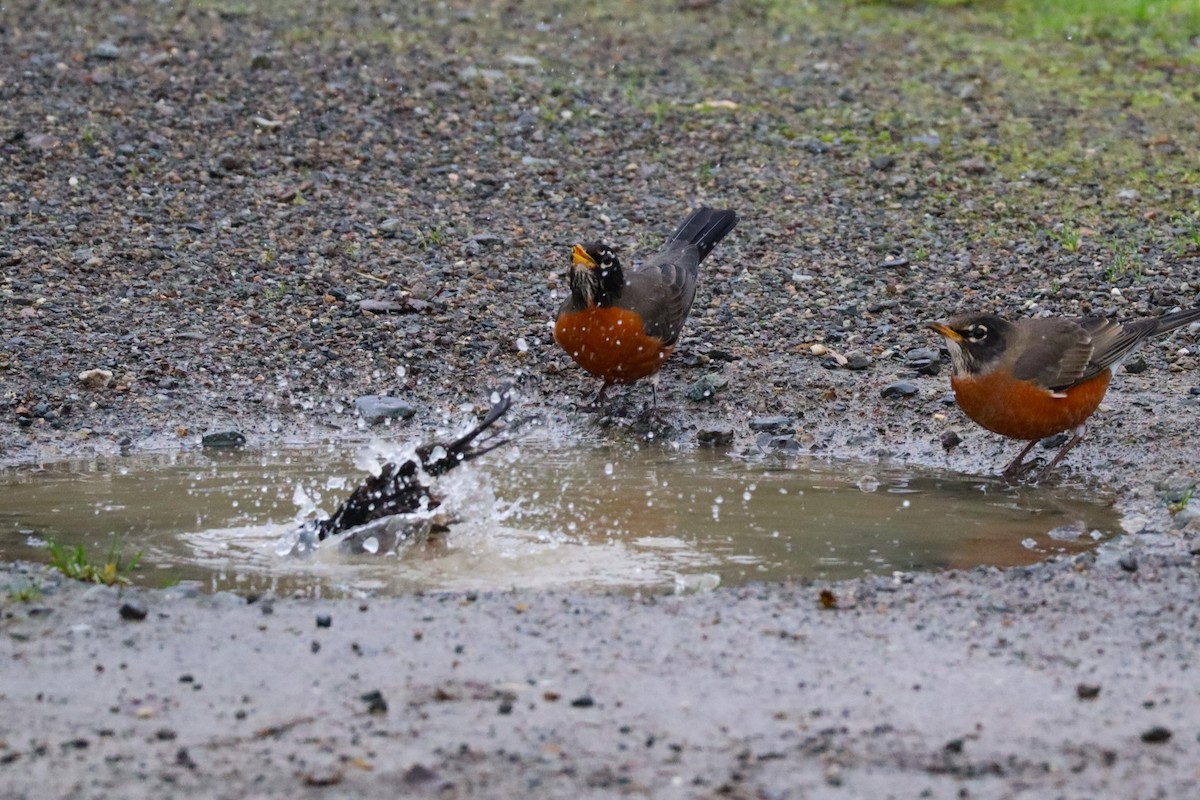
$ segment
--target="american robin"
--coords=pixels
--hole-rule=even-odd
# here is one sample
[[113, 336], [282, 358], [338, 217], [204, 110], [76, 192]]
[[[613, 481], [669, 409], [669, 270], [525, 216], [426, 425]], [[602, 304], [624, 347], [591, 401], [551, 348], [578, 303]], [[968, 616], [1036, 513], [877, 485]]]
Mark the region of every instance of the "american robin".
[[657, 372], [674, 349], [695, 296], [699, 266], [715, 245], [733, 229], [738, 219], [733, 211], [701, 207], [692, 213], [659, 251], [634, 268], [624, 269], [612, 247], [599, 243], [575, 245], [568, 279], [571, 294], [560, 307], [554, 329], [554, 340], [586, 371], [604, 381], [594, 404], [600, 406], [610, 384], [627, 384]]
[[415, 456], [400, 463], [390, 462], [383, 465], [379, 475], [369, 477], [344, 500], [331, 517], [306, 523], [300, 535], [307, 539], [314, 535], [318, 541], [385, 517], [436, 508], [442, 502], [423, 481], [423, 475], [438, 477], [448, 472], [459, 464], [476, 458], [506, 443], [508, 439], [496, 434], [476, 443], [478, 438], [502, 417], [512, 405], [511, 393], [505, 391], [483, 419], [469, 431], [452, 442], [426, 444], [416, 449]]
[[1101, 317], [1024, 319], [1014, 323], [989, 314], [970, 314], [928, 326], [946, 338], [952, 361], [951, 385], [960, 408], [974, 421], [997, 434], [1030, 442], [1004, 470], [1003, 477], [1012, 481], [1023, 472], [1023, 460], [1039, 440], [1069, 429], [1074, 433], [1037, 476], [1042, 480], [1085, 435], [1087, 421], [1102, 401], [1117, 363], [1148, 337], [1159, 335], [1200, 319], [1200, 307], [1156, 317], [1123, 322]]

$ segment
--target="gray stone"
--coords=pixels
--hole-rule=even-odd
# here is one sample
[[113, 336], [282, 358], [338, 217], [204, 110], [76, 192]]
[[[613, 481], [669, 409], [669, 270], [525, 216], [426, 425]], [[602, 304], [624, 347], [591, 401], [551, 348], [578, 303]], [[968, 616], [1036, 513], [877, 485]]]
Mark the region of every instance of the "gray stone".
[[718, 373], [710, 373], [703, 376], [690, 386], [686, 394], [688, 398], [696, 402], [711, 401], [717, 393], [726, 387], [729, 379]]
[[902, 398], [912, 396], [919, 393], [919, 387], [914, 383], [907, 381], [898, 381], [888, 385], [882, 389], [881, 396], [885, 398], [892, 399]]
[[749, 424], [750, 430], [774, 433], [785, 431], [791, 427], [793, 423], [792, 418], [784, 415], [778, 415], [776, 416], [761, 416], [753, 418]]
[[408, 419], [415, 415], [417, 409], [406, 401], [396, 397], [376, 395], [367, 395], [358, 398], [355, 402], [356, 409], [367, 423], [373, 425], [388, 419]]
[[210, 433], [203, 436], [201, 441], [202, 447], [212, 449], [221, 449], [238, 448], [246, 445], [246, 437], [240, 432], [231, 430]]

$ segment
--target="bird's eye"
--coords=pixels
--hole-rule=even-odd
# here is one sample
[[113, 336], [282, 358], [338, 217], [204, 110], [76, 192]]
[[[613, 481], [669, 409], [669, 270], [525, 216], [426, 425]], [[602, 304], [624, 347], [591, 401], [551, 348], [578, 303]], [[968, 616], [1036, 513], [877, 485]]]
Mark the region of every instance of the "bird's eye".
[[606, 249], [601, 254], [600, 264], [611, 265], [615, 260], [615, 254], [610, 250]]
[[980, 342], [986, 339], [989, 332], [987, 327], [981, 324], [971, 325], [967, 332], [969, 339], [974, 342]]

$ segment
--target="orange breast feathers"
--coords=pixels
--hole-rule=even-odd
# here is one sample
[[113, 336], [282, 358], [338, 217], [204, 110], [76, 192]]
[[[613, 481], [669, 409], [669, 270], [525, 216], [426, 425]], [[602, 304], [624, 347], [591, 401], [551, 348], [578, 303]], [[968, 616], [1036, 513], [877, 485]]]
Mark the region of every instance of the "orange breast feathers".
[[951, 382], [959, 406], [972, 420], [991, 431], [1015, 439], [1036, 440], [1076, 427], [1086, 421], [1095, 411], [1104, 397], [1111, 378], [1111, 372], [1106, 369], [1087, 381], [1056, 393], [1030, 382], [1014, 380], [1008, 371], [997, 371], [983, 375], [952, 377]]
[[554, 329], [554, 340], [587, 372], [610, 383], [629, 383], [657, 372], [673, 350], [673, 346], [664, 346], [662, 340], [645, 334], [640, 316], [633, 311], [615, 307], [592, 307], [579, 311], [565, 313], [559, 316]]

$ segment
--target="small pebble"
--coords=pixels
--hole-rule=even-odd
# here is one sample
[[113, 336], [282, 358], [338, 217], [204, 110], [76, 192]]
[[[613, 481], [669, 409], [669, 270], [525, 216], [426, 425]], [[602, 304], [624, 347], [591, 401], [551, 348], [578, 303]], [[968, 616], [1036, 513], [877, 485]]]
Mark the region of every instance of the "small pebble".
[[380, 690], [374, 690], [361, 695], [360, 699], [366, 703], [368, 712], [374, 714], [385, 714], [388, 710], [388, 705]]
[[1141, 355], [1137, 355], [1124, 362], [1123, 367], [1125, 372], [1131, 374], [1139, 374], [1145, 372], [1149, 366], [1145, 359]]
[[864, 352], [860, 351], [852, 351], [846, 354], [846, 368], [853, 371], [860, 371], [869, 367], [872, 361], [871, 357]]
[[888, 399], [904, 398], [918, 394], [920, 390], [916, 384], [908, 381], [898, 381], [884, 387], [881, 391], [881, 396]]
[[331, 615], [325, 614], [319, 614], [316, 618], [316, 626], [319, 628], [330, 628], [332, 624], [332, 619]]
[[356, 399], [355, 406], [359, 413], [367, 424], [374, 425], [389, 419], [408, 419], [415, 415], [417, 408], [406, 401], [396, 397], [376, 395], [366, 395]]
[[1091, 700], [1097, 698], [1101, 691], [1101, 686], [1093, 684], [1079, 683], [1076, 688], [1077, 697], [1082, 700]]
[[1141, 738], [1142, 742], [1152, 744], [1158, 744], [1165, 743], [1171, 739], [1173, 734], [1171, 730], [1162, 726], [1155, 726], [1141, 733]]
[[123, 604], [119, 610], [120, 617], [125, 620], [138, 621], [144, 620], [148, 614], [148, 609], [142, 604], [135, 601], [130, 601]]
[[940, 441], [943, 449], [948, 452], [960, 444], [962, 440], [960, 435], [955, 431], [946, 431], [941, 437]]
[[916, 348], [907, 352], [905, 356], [905, 363], [919, 374], [926, 375], [937, 375], [941, 369], [940, 353], [935, 349], [931, 348]]
[[748, 425], [751, 431], [762, 431], [776, 433], [788, 430], [792, 425], [792, 421], [791, 417], [779, 415], [780, 416], [762, 416], [753, 418]]
[[1126, 572], [1133, 573], [1137, 571], [1139, 567], [1136, 557], [1131, 554], [1124, 554], [1118, 561], [1120, 568]]
[[717, 393], [724, 389], [728, 383], [728, 378], [718, 373], [710, 373], [703, 376], [689, 387], [686, 394], [689, 399], [696, 402], [711, 401]]
[[594, 699], [589, 695], [583, 695], [571, 701], [571, 706], [578, 708], [588, 708], [595, 705]]
[[246, 437], [241, 433], [237, 431], [222, 431], [207, 434], [202, 437], [201, 444], [203, 448], [216, 449], [230, 449], [243, 447], [246, 443]]
[[702, 445], [713, 447], [727, 445], [733, 442], [734, 436], [734, 432], [731, 426], [719, 424], [713, 424], [697, 431], [697, 441]]

